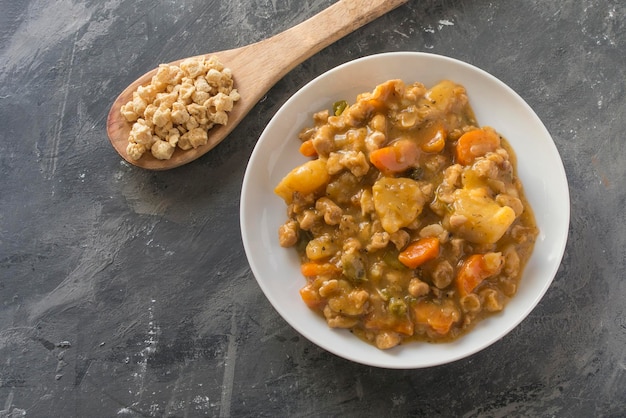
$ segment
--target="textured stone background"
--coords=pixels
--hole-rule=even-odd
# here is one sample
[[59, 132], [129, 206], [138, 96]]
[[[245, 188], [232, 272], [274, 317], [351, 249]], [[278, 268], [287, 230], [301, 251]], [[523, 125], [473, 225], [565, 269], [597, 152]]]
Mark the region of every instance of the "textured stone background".
[[[162, 62], [258, 41], [298, 23], [333, 3], [329, 0], [57, 0], [0, 0], [0, 417], [383, 416], [581, 416], [620, 416], [626, 409], [626, 265], [625, 170], [626, 93], [626, 4], [620, 0], [414, 0], [350, 35], [303, 63], [277, 84], [224, 143], [194, 163], [169, 172], [147, 172], [122, 163], [105, 136], [105, 119], [112, 100], [135, 77]], [[502, 340], [474, 356], [448, 365], [422, 370], [383, 370], [354, 364], [323, 351], [297, 334], [271, 307], [252, 276], [241, 243], [238, 212], [240, 188], [247, 160], [265, 124], [292, 93], [317, 75], [348, 60], [375, 53], [400, 50], [433, 52], [464, 60], [485, 69], [512, 87], [534, 108], [552, 134], [564, 162], [570, 185], [572, 226], [562, 266], [544, 299], [523, 323]]]

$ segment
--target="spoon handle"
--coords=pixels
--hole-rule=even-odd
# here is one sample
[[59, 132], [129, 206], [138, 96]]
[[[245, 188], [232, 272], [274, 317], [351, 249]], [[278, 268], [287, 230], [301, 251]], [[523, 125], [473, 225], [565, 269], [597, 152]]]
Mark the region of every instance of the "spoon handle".
[[341, 0], [307, 20], [270, 39], [281, 52], [286, 55], [285, 60], [289, 62], [302, 62], [316, 53], [364, 25], [407, 2], [409, 0]]
[[355, 30], [403, 4], [409, 0], [341, 0], [305, 21], [285, 31], [266, 39], [239, 49], [243, 53], [233, 57], [236, 62], [232, 63], [232, 68], [247, 68], [251, 65], [261, 70], [257, 73], [248, 75], [255, 78], [255, 83], [262, 85], [268, 90], [295, 67], [318, 52]]

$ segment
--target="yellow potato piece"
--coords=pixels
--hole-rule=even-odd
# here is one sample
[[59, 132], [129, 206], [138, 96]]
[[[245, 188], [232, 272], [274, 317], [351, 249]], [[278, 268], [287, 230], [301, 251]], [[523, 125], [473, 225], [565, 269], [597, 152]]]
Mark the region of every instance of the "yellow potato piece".
[[455, 192], [455, 201], [453, 204], [453, 211], [448, 219], [450, 223], [450, 230], [459, 236], [475, 243], [482, 244], [489, 244], [497, 242], [506, 232], [516, 218], [515, 212], [510, 206], [501, 206], [493, 199], [488, 195], [486, 187], [477, 187], [475, 188], [466, 188], [460, 189]]
[[285, 176], [276, 187], [273, 191], [284, 200], [288, 204], [292, 203], [294, 191], [304, 195], [312, 193], [324, 186], [329, 182], [330, 177], [326, 169], [326, 161], [319, 159], [309, 161], [294, 169]]
[[465, 90], [462, 86], [449, 80], [443, 80], [427, 91], [423, 99], [423, 103], [427, 103], [431, 106], [443, 112], [450, 112], [465, 104], [464, 96]]
[[408, 178], [399, 178], [383, 177], [374, 184], [372, 188], [374, 205], [375, 210], [381, 222], [383, 229], [390, 234], [396, 232], [401, 228], [405, 227], [413, 223], [422, 211], [425, 202], [425, 198], [416, 181]]

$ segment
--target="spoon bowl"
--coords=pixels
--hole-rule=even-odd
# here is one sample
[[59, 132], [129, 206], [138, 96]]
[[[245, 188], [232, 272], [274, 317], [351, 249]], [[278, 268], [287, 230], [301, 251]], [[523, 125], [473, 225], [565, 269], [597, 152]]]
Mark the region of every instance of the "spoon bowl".
[[[131, 125], [120, 112], [121, 107], [132, 99], [132, 94], [140, 86], [148, 84], [157, 71], [156, 68], [144, 74], [123, 90], [111, 106], [107, 121], [107, 133], [113, 147], [126, 161], [136, 166], [151, 170], [165, 170], [181, 166], [199, 158], [224, 140], [264, 95], [283, 77], [296, 66], [324, 48], [364, 25], [403, 4], [409, 0], [339, 0], [338, 2], [302, 23], [272, 37], [243, 47], [200, 55], [207, 57], [215, 55], [224, 66], [232, 70], [235, 87], [242, 97], [230, 111], [227, 125], [217, 125], [210, 129], [207, 144], [185, 151], [177, 148], [169, 160], [158, 160], [147, 151], [139, 160], [132, 159], [126, 152]], [[178, 66], [185, 58], [169, 63]]]

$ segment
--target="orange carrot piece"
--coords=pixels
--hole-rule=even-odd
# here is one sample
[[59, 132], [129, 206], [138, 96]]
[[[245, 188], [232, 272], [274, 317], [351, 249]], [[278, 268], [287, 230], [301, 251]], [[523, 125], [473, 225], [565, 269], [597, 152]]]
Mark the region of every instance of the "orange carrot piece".
[[449, 332], [453, 324], [457, 322], [460, 318], [460, 312], [450, 304], [439, 305], [428, 301], [423, 300], [416, 303], [412, 306], [413, 315], [416, 325], [426, 325], [439, 334], [444, 335]]
[[501, 269], [501, 263], [487, 262], [484, 254], [474, 254], [465, 259], [457, 274], [456, 283], [459, 294], [462, 297], [466, 296], [471, 293], [486, 279], [499, 273]]
[[444, 149], [447, 133], [444, 124], [440, 122], [438, 122], [429, 127], [426, 132], [426, 142], [422, 143], [421, 148], [424, 152], [435, 153], [440, 152]]
[[402, 264], [409, 268], [414, 269], [418, 267], [426, 262], [435, 258], [439, 255], [439, 247], [440, 247], [438, 238], [434, 237], [425, 237], [411, 243], [399, 254], [398, 259]]
[[464, 133], [457, 141], [456, 150], [456, 162], [463, 165], [469, 165], [473, 163], [476, 158], [496, 150], [500, 145], [500, 138], [494, 130], [488, 127], [485, 127]]
[[389, 146], [378, 149], [370, 153], [370, 162], [384, 174], [391, 175], [403, 172], [415, 165], [419, 155], [418, 149], [415, 143], [409, 140], [399, 140]]
[[341, 271], [338, 267], [330, 263], [323, 263], [309, 261], [301, 264], [301, 273], [306, 277], [316, 277], [322, 275], [332, 275], [340, 273]]
[[308, 285], [302, 288], [301, 288], [299, 292], [302, 299], [307, 306], [312, 309], [316, 309], [318, 307], [323, 303], [323, 299], [315, 289], [311, 286]]
[[303, 155], [307, 157], [313, 157], [317, 156], [317, 152], [313, 144], [313, 141], [309, 139], [309, 140], [304, 141], [299, 148], [299, 152]]
[[414, 326], [408, 314], [397, 316], [387, 314], [371, 313], [364, 320], [364, 325], [366, 329], [380, 331], [394, 331], [409, 336], [413, 335], [414, 331]]
[[482, 254], [475, 254], [468, 257], [463, 263], [457, 275], [457, 288], [461, 297], [463, 297], [473, 292], [473, 291], [484, 279], [486, 275], [484, 270]]

